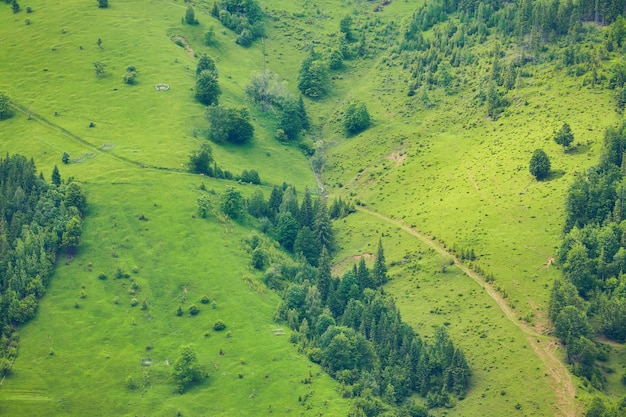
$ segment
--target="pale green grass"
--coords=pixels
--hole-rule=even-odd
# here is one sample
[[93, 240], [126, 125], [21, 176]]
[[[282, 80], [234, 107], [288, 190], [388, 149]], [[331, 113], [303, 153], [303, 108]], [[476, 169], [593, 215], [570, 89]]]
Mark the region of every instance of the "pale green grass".
[[[24, 25], [25, 13], [12, 16], [9, 8], [0, 8], [0, 32], [7, 41], [1, 52], [0, 89], [17, 102], [56, 125], [52, 126], [20, 113], [2, 123], [1, 152], [21, 153], [34, 158], [47, 179], [56, 164], [64, 179], [73, 176], [83, 184], [90, 206], [81, 246], [73, 261], [63, 255], [35, 319], [21, 330], [20, 357], [0, 390], [0, 412], [4, 415], [80, 416], [87, 415], [190, 415], [347, 414], [348, 402], [339, 398], [338, 385], [297, 351], [286, 336], [275, 336], [273, 316], [280, 297], [264, 289], [257, 274], [248, 268], [249, 258], [241, 243], [250, 231], [230, 222], [194, 217], [200, 183], [218, 193], [233, 182], [217, 181], [181, 172], [189, 154], [203, 140], [198, 133], [207, 128], [202, 107], [193, 100], [195, 60], [169, 39], [170, 32], [186, 36], [195, 50], [216, 56], [226, 105], [242, 105], [244, 87], [261, 60], [260, 45], [245, 52], [234, 44], [234, 34], [217, 29], [218, 44], [209, 50], [198, 41], [210, 24], [218, 28], [220, 23], [200, 14], [201, 25], [193, 29], [179, 24], [184, 8], [164, 2], [112, 2], [109, 10], [98, 10], [96, 3], [69, 2], [61, 6], [42, 1], [32, 1], [31, 25]], [[283, 146], [273, 138], [274, 127], [270, 118], [253, 109], [256, 131], [254, 142], [242, 148], [213, 146], [218, 165], [237, 174], [243, 169], [257, 169], [265, 183], [289, 182], [301, 189], [316, 184], [305, 159], [296, 146]], [[166, 360], [172, 362], [181, 343], [193, 343], [210, 378], [183, 395], [175, 394]], [[113, 279], [118, 266], [132, 275], [141, 288], [134, 297], [149, 302], [147, 312], [130, 306], [129, 279]], [[182, 298], [201, 307], [198, 317], [177, 317], [174, 313]], [[135, 65], [139, 72], [137, 86], [125, 86], [121, 78], [127, 65]], [[98, 59], [107, 65], [105, 77], [97, 80], [92, 64]], [[124, 383], [127, 377], [150, 384], [131, 392]], [[228, 326], [225, 332], [213, 332], [212, 323], [221, 318]], [[199, 304], [199, 298], [206, 293], [216, 304], [216, 308]], [[170, 91], [156, 92], [155, 83], [170, 83]], [[69, 152], [74, 162], [61, 165], [62, 152]], [[90, 144], [83, 144], [54, 126], [68, 130]], [[152, 357], [152, 367], [142, 367], [139, 363], [142, 357]], [[300, 383], [310, 373], [314, 376], [312, 386]], [[137, 165], [164, 167], [169, 170], [142, 169]], [[239, 187], [245, 195], [253, 191], [251, 186]], [[304, 404], [298, 400], [309, 392], [313, 394]], [[110, 278], [103, 281], [96, 278], [101, 271]], [[102, 50], [95, 44], [102, 37]], [[78, 297], [83, 288], [87, 297]]]
[[[5, 382], [0, 392], [3, 413], [11, 415], [85, 415], [97, 410], [98, 415], [170, 415], [179, 410], [184, 414], [237, 415], [245, 414], [268, 415], [270, 409], [282, 413], [316, 413], [345, 414], [346, 403], [338, 399], [337, 385], [316, 366], [312, 366], [288, 341], [288, 336], [275, 336], [273, 314], [279, 298], [258, 282], [259, 276], [248, 268], [249, 256], [243, 251], [241, 241], [249, 232], [233, 223], [195, 217], [196, 179], [185, 175], [121, 167], [113, 176], [86, 178], [85, 188], [90, 202], [89, 215], [85, 223], [83, 241], [75, 258], [69, 262], [64, 255], [40, 306], [38, 317], [22, 329], [20, 354], [13, 373]], [[179, 345], [191, 342], [197, 349], [200, 362], [210, 374], [208, 380], [183, 395], [174, 394], [166, 361], [173, 362]], [[195, 302], [202, 310], [197, 317], [177, 316], [173, 313], [184, 298], [184, 307]], [[141, 286], [135, 295], [129, 295], [130, 279], [114, 279], [114, 273], [119, 266]], [[131, 392], [125, 385], [126, 376], [133, 376], [141, 385], [146, 371], [150, 385]], [[148, 300], [148, 311], [129, 306], [132, 297]], [[213, 332], [212, 325], [217, 318], [225, 321], [227, 328], [224, 332]], [[305, 405], [297, 400], [310, 389], [315, 392]], [[140, 358], [152, 357], [153, 366], [140, 367]], [[314, 375], [312, 387], [300, 383], [310, 372]], [[199, 304], [201, 295], [208, 295], [215, 306]], [[221, 188], [223, 183], [206, 179], [208, 188]], [[101, 271], [109, 277], [104, 281], [96, 278]], [[82, 288], [86, 294], [84, 300], [78, 296]], [[138, 220], [142, 213], [148, 220]]]
[[[0, 88], [18, 103], [98, 147], [106, 144], [112, 146], [111, 152], [140, 163], [178, 169], [187, 162], [189, 153], [197, 147], [208, 126], [204, 118], [204, 107], [193, 99], [196, 59], [168, 38], [173, 32], [187, 37], [196, 54], [208, 53], [216, 59], [223, 93], [221, 100], [225, 105], [246, 105], [244, 90], [252, 75], [261, 69], [262, 56], [260, 44], [245, 50], [234, 43], [234, 34], [226, 30], [224, 35], [218, 20], [208, 16], [200, 16], [201, 24], [196, 27], [181, 24], [180, 18], [184, 11], [179, 5], [162, 2], [156, 4], [146, 1], [113, 3], [109, 9], [99, 9], [89, 4], [78, 2], [67, 4], [63, 7], [42, 1], [32, 1], [31, 25], [24, 24], [25, 12], [12, 16], [10, 9], [0, 8], [5, 24], [0, 28], [8, 42], [0, 53], [3, 67]], [[304, 157], [297, 147], [281, 145], [274, 137], [275, 125], [263, 123], [265, 116], [252, 109], [253, 119], [259, 120], [252, 145], [241, 148], [213, 146], [215, 158], [222, 168], [238, 174], [244, 169], [257, 169], [263, 181], [280, 184], [286, 179], [293, 183], [314, 186], [315, 182]], [[135, 65], [138, 72], [137, 85], [128, 86], [121, 81], [128, 65]], [[204, 46], [201, 38], [210, 25], [216, 28], [217, 44], [210, 48]], [[106, 64], [104, 77], [97, 79], [93, 65], [96, 60]], [[154, 86], [159, 83], [170, 84], [170, 91], [156, 91]], [[97, 46], [98, 38], [102, 39], [102, 49]]]
[[[382, 236], [391, 281], [384, 289], [394, 296], [404, 319], [413, 326], [422, 337], [428, 338], [433, 335], [435, 327], [445, 325], [455, 344], [462, 348], [473, 371], [471, 387], [466, 398], [451, 409], [437, 411], [435, 415], [464, 416], [475, 415], [500, 416], [504, 413], [516, 415], [551, 416], [555, 413], [556, 396], [550, 385], [552, 381], [541, 362], [533, 352], [526, 335], [507, 319], [490, 296], [471, 279], [455, 267], [448, 267], [445, 273], [441, 273], [441, 264], [443, 257], [414, 237], [392, 224], [383, 223], [378, 219], [365, 213], [356, 213], [341, 221], [340, 238], [343, 246], [338, 257], [345, 260], [337, 272], [351, 268], [354, 263], [353, 256], [376, 253], [378, 238]], [[514, 408], [518, 400], [522, 406], [521, 411]], [[547, 343], [547, 339], [539, 338], [542, 342]]]

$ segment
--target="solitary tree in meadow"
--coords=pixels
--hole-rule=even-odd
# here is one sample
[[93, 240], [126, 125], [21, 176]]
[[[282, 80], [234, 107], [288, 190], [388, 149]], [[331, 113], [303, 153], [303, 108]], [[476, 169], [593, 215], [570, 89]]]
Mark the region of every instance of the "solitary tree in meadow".
[[189, 345], [183, 345], [180, 349], [178, 357], [174, 361], [171, 373], [177, 388], [177, 391], [182, 394], [187, 387], [193, 383], [201, 380], [203, 376], [203, 373], [198, 363], [196, 351]]
[[358, 101], [352, 101], [346, 108], [344, 120], [344, 127], [349, 134], [356, 134], [368, 128], [371, 123], [371, 119], [365, 103]]
[[105, 64], [99, 61], [95, 61], [93, 65], [94, 65], [94, 69], [97, 77], [99, 78], [104, 75], [105, 69]]
[[379, 239], [376, 257], [372, 272], [372, 278], [374, 285], [379, 286], [383, 285], [388, 281], [387, 268], [384, 253], [384, 251], [381, 238]]
[[4, 93], [0, 92], [0, 120], [6, 119], [10, 117], [12, 114], [10, 108], [10, 100], [8, 96]]
[[574, 140], [574, 136], [568, 123], [564, 123], [559, 131], [555, 133], [554, 140], [555, 142], [560, 145], [567, 149]]
[[123, 77], [124, 83], [131, 85], [135, 84], [136, 80], [137, 72], [136, 67], [131, 65], [132, 66], [128, 66], [125, 74]]
[[108, 0], [98, 0], [99, 9], [100, 8], [108, 8]]
[[542, 149], [538, 149], [534, 151], [529, 164], [529, 170], [532, 175], [538, 180], [544, 179], [548, 174], [550, 170], [551, 166], [550, 160], [547, 154]]
[[189, 5], [186, 10], [185, 17], [185, 21], [186, 23], [191, 25], [195, 25], [199, 23], [197, 19], [195, 17], [195, 12], [194, 8], [190, 5]]

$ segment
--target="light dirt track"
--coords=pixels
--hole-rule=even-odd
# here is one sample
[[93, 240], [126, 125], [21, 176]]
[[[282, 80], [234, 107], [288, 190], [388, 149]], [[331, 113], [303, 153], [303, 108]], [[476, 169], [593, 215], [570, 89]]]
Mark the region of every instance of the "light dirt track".
[[358, 206], [357, 210], [383, 221], [392, 224], [418, 239], [439, 253], [453, 259], [455, 265], [487, 292], [490, 297], [495, 301], [508, 320], [516, 326], [525, 334], [530, 345], [537, 356], [543, 363], [550, 378], [550, 385], [555, 392], [557, 399], [555, 416], [564, 417], [576, 417], [582, 414], [576, 402], [575, 397], [576, 392], [571, 375], [562, 362], [555, 354], [558, 347], [558, 341], [541, 334], [534, 329], [518, 319], [515, 313], [499, 293], [478, 274], [459, 261], [453, 254], [424, 234], [400, 221], [362, 206]]

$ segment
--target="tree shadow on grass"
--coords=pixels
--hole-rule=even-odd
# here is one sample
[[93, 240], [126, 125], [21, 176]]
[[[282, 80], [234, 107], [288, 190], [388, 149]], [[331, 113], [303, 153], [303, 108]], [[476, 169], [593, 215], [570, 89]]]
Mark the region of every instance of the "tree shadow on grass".
[[563, 170], [552, 170], [540, 181], [542, 182], [546, 182], [558, 179], [564, 176], [566, 172]]
[[578, 155], [587, 153], [591, 148], [592, 144], [593, 143], [589, 143], [585, 144], [578, 144], [565, 150], [564, 152], [569, 155]]

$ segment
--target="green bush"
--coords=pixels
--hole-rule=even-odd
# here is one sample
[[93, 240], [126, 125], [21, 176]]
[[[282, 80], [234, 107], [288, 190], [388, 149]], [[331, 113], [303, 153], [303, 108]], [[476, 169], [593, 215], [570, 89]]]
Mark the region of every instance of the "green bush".
[[365, 104], [359, 101], [354, 101], [349, 103], [346, 109], [344, 119], [344, 127], [349, 134], [356, 134], [368, 128], [371, 123], [371, 118]]
[[128, 376], [126, 379], [126, 386], [131, 390], [135, 390], [138, 386], [136, 382], [132, 376]]
[[219, 320], [219, 319], [215, 321], [213, 325], [213, 329], [216, 331], [221, 331], [225, 329], [226, 327], [225, 323], [221, 320]]
[[536, 149], [533, 154], [530, 161], [529, 166], [529, 170], [532, 175], [538, 180], [544, 179], [550, 171], [551, 165], [550, 160], [546, 153], [541, 149]]
[[188, 311], [191, 316], [194, 316], [198, 314], [200, 310], [199, 309], [196, 304], [192, 304], [188, 307]]

